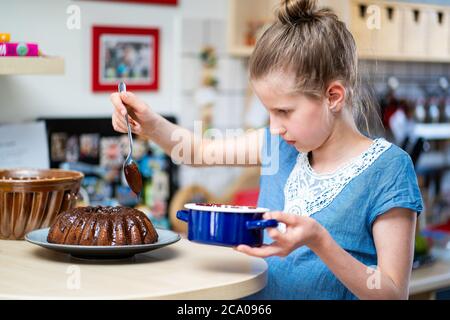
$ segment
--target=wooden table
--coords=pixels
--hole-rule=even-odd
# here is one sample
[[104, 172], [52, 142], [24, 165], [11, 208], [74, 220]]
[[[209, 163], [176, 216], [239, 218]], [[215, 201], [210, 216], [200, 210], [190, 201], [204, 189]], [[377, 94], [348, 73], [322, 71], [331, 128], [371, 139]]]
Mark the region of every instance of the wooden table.
[[262, 259], [250, 257], [229, 248], [196, 244], [182, 238], [176, 243], [160, 249], [137, 255], [130, 259], [111, 261], [94, 261], [75, 259], [66, 254], [55, 252], [29, 243], [25, 241], [0, 240], [0, 299], [236, 299], [247, 296], [260, 290], [267, 284], [267, 263]]
[[[81, 260], [34, 245], [24, 241], [0, 240], [0, 299], [237, 299], [261, 290], [267, 282], [267, 265], [263, 259], [252, 258], [239, 253], [229, 248], [196, 244], [183, 239], [173, 245], [136, 256], [130, 259], [111, 261], [97, 261]], [[413, 298], [432, 298], [435, 291], [450, 286], [450, 262], [437, 261], [432, 264], [413, 271], [410, 283], [410, 293]]]
[[411, 298], [424, 299], [433, 299], [437, 290], [441, 289], [450, 288], [450, 261], [437, 260], [437, 261], [429, 265], [426, 265], [415, 270], [413, 270], [410, 282], [410, 294]]

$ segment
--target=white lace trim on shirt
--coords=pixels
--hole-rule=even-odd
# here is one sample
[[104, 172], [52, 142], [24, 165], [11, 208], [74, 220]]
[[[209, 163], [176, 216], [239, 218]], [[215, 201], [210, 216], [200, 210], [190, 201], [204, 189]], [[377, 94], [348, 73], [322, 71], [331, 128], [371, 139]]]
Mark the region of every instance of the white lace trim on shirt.
[[296, 214], [304, 216], [309, 216], [321, 210], [330, 204], [349, 182], [360, 174], [366, 169], [385, 151], [392, 145], [385, 140], [381, 138], [374, 140], [368, 150], [353, 159], [347, 164], [330, 174], [318, 174], [314, 172], [309, 163], [307, 153], [299, 153], [296, 163], [286, 183], [284, 191], [285, 199], [284, 212]]

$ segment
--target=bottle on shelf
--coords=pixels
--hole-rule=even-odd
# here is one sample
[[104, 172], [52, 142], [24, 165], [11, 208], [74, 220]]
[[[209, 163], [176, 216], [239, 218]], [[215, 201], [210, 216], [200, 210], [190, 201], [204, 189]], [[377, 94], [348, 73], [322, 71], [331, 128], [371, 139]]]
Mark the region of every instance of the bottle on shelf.
[[424, 123], [426, 120], [426, 116], [425, 101], [423, 98], [419, 98], [416, 103], [414, 115], [415, 121], [418, 123]]
[[445, 117], [445, 122], [450, 123], [450, 97], [447, 97], [445, 105], [445, 111], [444, 109]]
[[446, 121], [446, 116], [445, 112], [446, 104], [446, 99], [445, 97], [441, 97], [439, 100], [439, 111], [440, 115], [439, 120], [440, 123], [445, 123]]
[[438, 105], [438, 99], [435, 97], [434, 97], [430, 99], [430, 102], [428, 110], [428, 118], [430, 123], [438, 123], [440, 119], [440, 111]]

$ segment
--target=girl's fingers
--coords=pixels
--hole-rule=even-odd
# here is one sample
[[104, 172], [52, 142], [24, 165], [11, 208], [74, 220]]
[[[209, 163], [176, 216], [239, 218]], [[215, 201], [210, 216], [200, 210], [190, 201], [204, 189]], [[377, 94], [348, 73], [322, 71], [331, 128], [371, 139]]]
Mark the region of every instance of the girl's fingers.
[[117, 112], [123, 116], [125, 116], [127, 112], [127, 111], [124, 104], [123, 103], [120, 94], [116, 92], [111, 94], [110, 99]]
[[299, 222], [299, 217], [295, 215], [278, 211], [273, 211], [275, 212], [269, 212], [264, 215], [264, 218], [267, 219], [274, 219], [278, 220], [278, 221], [286, 224], [287, 225], [291, 225], [295, 224]]
[[[127, 133], [128, 128], [124, 118], [120, 115], [118, 115], [116, 111], [112, 116], [113, 128], [117, 131], [123, 133]], [[132, 133], [140, 134], [141, 125], [129, 117], [129, 121]]]
[[126, 133], [127, 131], [125, 123], [124, 125], [124, 120], [121, 120], [119, 119], [123, 117], [119, 117], [115, 114], [113, 114], [112, 121], [113, 127], [117, 132]]
[[[128, 119], [131, 129], [132, 132], [137, 134], [140, 128], [140, 126], [138, 122], [131, 118], [131, 116], [128, 116]], [[124, 125], [126, 129], [127, 127], [125, 122], [124, 120]]]
[[120, 93], [120, 97], [123, 103], [131, 109], [130, 111], [141, 113], [145, 112], [148, 108], [147, 105], [134, 94], [132, 92], [128, 91], [129, 92], [122, 92]]
[[267, 230], [269, 237], [276, 241], [279, 240], [282, 235], [282, 233], [276, 228], [268, 228]]
[[141, 128], [139, 124], [140, 123], [134, 122], [132, 125], [132, 130], [133, 132], [138, 133], [140, 132], [140, 128]]
[[281, 214], [283, 213], [279, 211], [272, 211], [264, 213], [263, 218], [266, 219], [276, 219], [276, 215], [277, 216]]
[[126, 130], [126, 123], [124, 117], [119, 114], [115, 113], [114, 116], [114, 118], [117, 124], [122, 128]]
[[129, 116], [128, 119], [129, 122], [132, 127], [135, 127], [137, 124], [137, 122]]
[[276, 255], [279, 251], [279, 249], [274, 242], [270, 245], [264, 245], [260, 247], [252, 247], [245, 245], [240, 245], [236, 247], [236, 250], [245, 254], [257, 257], [261, 257], [262, 258], [271, 256]]
[[272, 219], [272, 215], [271, 212], [267, 212], [263, 214], [263, 219], [269, 220], [267, 219]]

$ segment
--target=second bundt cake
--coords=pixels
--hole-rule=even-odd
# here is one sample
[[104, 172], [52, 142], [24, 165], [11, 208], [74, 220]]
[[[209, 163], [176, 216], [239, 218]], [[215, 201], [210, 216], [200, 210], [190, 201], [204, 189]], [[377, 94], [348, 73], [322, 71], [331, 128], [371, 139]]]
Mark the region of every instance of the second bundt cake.
[[74, 245], [99, 246], [113, 246], [128, 245], [149, 244], [158, 241], [158, 235], [150, 219], [142, 212], [133, 208], [121, 207], [98, 207], [81, 207], [70, 209], [60, 214], [52, 225], [48, 233], [47, 242], [52, 243]]

